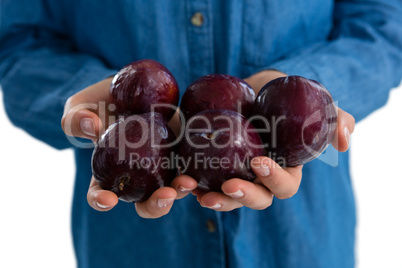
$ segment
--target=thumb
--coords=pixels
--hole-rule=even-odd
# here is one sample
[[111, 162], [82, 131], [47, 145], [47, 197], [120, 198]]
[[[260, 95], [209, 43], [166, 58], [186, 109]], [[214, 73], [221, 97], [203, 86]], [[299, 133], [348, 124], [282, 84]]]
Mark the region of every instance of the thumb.
[[94, 110], [98, 107], [91, 107], [97, 105], [89, 103], [84, 104], [80, 104], [70, 108], [70, 101], [67, 101], [66, 106], [65, 112], [62, 118], [61, 123], [63, 130], [66, 134], [70, 136], [91, 139], [92, 141], [96, 141], [99, 135], [100, 129], [102, 129], [102, 123], [100, 119], [97, 114], [88, 109]]
[[355, 120], [353, 116], [339, 108], [338, 109], [338, 116], [337, 129], [336, 129], [334, 137], [331, 143], [334, 147], [336, 149], [341, 152], [344, 152], [348, 150], [350, 142], [350, 135], [353, 133], [355, 125]]
[[87, 194], [87, 201], [90, 206], [96, 210], [101, 211], [107, 211], [113, 208], [118, 202], [118, 198], [116, 194], [110, 191], [104, 190], [102, 189], [96, 181], [94, 177], [92, 177], [89, 188]]

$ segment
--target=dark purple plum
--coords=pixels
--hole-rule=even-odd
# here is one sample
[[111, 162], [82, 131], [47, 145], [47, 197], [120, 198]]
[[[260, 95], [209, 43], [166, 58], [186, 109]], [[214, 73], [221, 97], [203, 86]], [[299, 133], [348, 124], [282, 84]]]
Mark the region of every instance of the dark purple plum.
[[180, 108], [186, 120], [187, 120], [196, 114], [202, 111], [216, 109], [223, 109], [235, 111], [240, 113], [246, 117], [249, 117], [252, 113], [252, 109], [255, 98], [255, 93], [251, 87], [242, 79], [226, 74], [211, 74], [199, 78], [189, 85], [184, 94], [181, 101]]
[[99, 184], [103, 189], [113, 191], [122, 200], [126, 202], [141, 202], [149, 198], [152, 193], [159, 188], [165, 186], [169, 186], [176, 174], [176, 167], [174, 167], [172, 159], [175, 148], [169, 145], [174, 142], [176, 138], [172, 131], [164, 121], [161, 114], [155, 113], [146, 113], [139, 115], [134, 115], [122, 118], [110, 126], [95, 146], [92, 158], [92, 169], [94, 177]]
[[198, 188], [207, 191], [214, 191], [221, 192], [221, 185], [226, 181], [232, 178], [238, 178], [250, 181], [254, 180], [256, 176], [252, 170], [250, 162], [254, 157], [261, 156], [265, 154], [260, 136], [244, 116], [236, 112], [228, 110], [208, 110], [199, 113], [190, 119], [186, 126], [185, 136], [179, 143], [178, 150], [181, 172], [194, 178], [199, 183]]
[[152, 105], [156, 105], [154, 111], [162, 114], [165, 120], [169, 120], [173, 115], [178, 104], [179, 98], [179, 92], [178, 85], [174, 77], [168, 69], [158, 62], [150, 59], [146, 59], [133, 62], [122, 68], [114, 77], [111, 83], [110, 89], [111, 103], [116, 104], [116, 114], [121, 115], [141, 114], [151, 112]]
[[[293, 166], [302, 165], [316, 158], [327, 148], [334, 136], [336, 127], [337, 117], [337, 109], [329, 92], [325, 87], [316, 81], [299, 76], [289, 76], [275, 79], [264, 86], [259, 93], [256, 99], [254, 107], [254, 116], [267, 119], [265, 121], [252, 118], [252, 122], [260, 133], [267, 150], [268, 156], [277, 161], [281, 166]], [[264, 134], [259, 131], [265, 129]]]

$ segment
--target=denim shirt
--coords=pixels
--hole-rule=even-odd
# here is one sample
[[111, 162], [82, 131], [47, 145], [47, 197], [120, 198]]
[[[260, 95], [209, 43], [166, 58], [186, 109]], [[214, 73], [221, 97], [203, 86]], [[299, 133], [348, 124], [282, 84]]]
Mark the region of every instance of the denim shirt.
[[91, 175], [91, 148], [85, 149], [74, 147], [60, 129], [60, 120], [66, 99], [83, 88], [112, 75], [124, 65], [135, 60], [147, 58], [155, 59], [165, 65], [177, 79], [182, 94], [189, 83], [200, 76], [212, 73], [225, 73], [244, 78], [263, 69], [272, 69], [317, 80], [328, 88], [339, 106], [353, 115], [358, 121], [386, 103], [390, 89], [398, 85], [402, 76], [402, 9], [400, 0], [345, 0], [341, 1], [321, 0], [233, 0], [229, 1], [207, 0], [199, 1], [169, 0], [151, 1], [129, 0], [2, 0], [0, 12], [0, 78], [7, 113], [14, 124], [39, 139], [59, 149], [73, 147], [75, 151], [77, 170], [72, 217], [72, 232], [79, 267], [257, 267], [338, 268], [353, 267], [356, 217], [347, 153], [337, 153], [330, 146], [324, 156], [304, 165], [302, 182], [297, 195], [287, 200], [274, 199], [272, 206], [262, 211], [242, 208], [229, 212], [217, 212], [200, 206], [193, 195], [176, 201], [170, 213], [162, 218], [153, 220], [142, 219], [136, 214], [133, 204], [121, 202], [110, 212], [102, 213], [91, 209], [85, 199]]

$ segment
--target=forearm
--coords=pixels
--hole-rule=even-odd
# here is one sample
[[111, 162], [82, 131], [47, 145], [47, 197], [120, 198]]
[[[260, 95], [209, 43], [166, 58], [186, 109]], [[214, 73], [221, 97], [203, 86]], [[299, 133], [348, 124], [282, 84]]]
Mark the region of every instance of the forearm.
[[61, 128], [60, 121], [63, 111], [64, 104], [69, 96], [91, 84], [96, 82], [114, 73], [114, 71], [108, 69], [99, 61], [88, 56], [65, 52], [56, 51], [47, 47], [42, 47], [33, 51], [29, 50], [24, 53], [18, 52], [19, 56], [17, 60], [12, 65], [8, 62], [11, 58], [2, 61], [1, 68], [7, 65], [12, 67], [7, 70], [2, 69], [1, 83], [4, 94], [5, 107], [8, 115], [13, 123], [17, 126], [22, 128], [35, 137], [57, 148], [65, 148], [71, 146]]

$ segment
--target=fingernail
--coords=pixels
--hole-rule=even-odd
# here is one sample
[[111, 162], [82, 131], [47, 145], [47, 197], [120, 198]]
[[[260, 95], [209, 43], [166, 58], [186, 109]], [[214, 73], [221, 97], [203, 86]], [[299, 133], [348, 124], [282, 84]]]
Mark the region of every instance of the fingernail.
[[242, 198], [244, 196], [244, 192], [241, 190], [239, 190], [233, 193], [228, 193], [226, 194], [233, 198]]
[[268, 166], [269, 165], [264, 164], [260, 164], [262, 165], [254, 166], [254, 170], [257, 176], [264, 177], [266, 177], [270, 175], [270, 170]]
[[80, 121], [80, 127], [83, 133], [89, 136], [95, 136], [95, 128], [94, 124], [93, 119], [89, 118], [82, 118]]
[[350, 138], [350, 133], [347, 127], [345, 127], [344, 130], [344, 134], [346, 138], [347, 144], [347, 148], [349, 148]]
[[96, 204], [99, 208], [104, 209], [106, 209], [110, 207], [110, 206], [103, 205], [98, 202], [96, 202]]
[[187, 193], [192, 191], [193, 189], [186, 188], [182, 186], [179, 186], [178, 189], [179, 192], [183, 193]]
[[218, 203], [213, 206], [209, 206], [211, 207], [206, 206], [207, 208], [214, 209], [218, 209], [222, 207], [223, 206], [219, 203]]
[[174, 202], [174, 198], [170, 198], [168, 199], [158, 199], [157, 204], [159, 208], [163, 208], [168, 206], [172, 204]]

